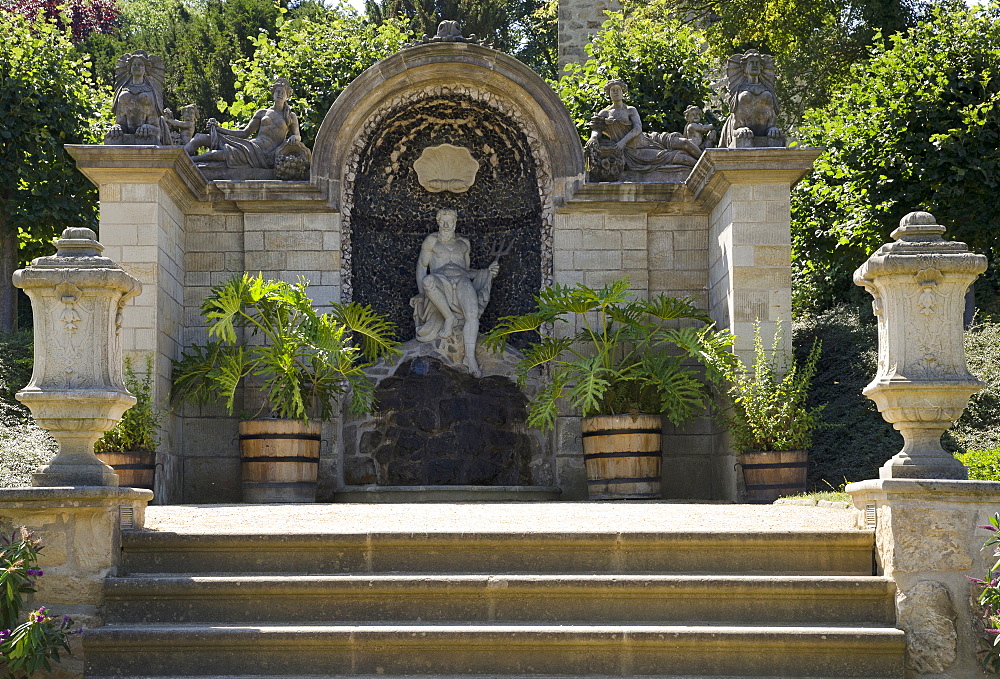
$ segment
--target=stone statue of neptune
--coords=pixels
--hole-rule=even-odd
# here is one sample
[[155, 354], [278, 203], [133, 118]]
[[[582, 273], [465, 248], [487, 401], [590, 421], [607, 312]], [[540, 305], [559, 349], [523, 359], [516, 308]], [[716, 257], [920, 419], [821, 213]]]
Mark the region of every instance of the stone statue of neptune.
[[471, 247], [469, 239], [456, 234], [457, 216], [456, 210], [442, 209], [436, 213], [438, 231], [427, 236], [423, 242], [416, 266], [416, 281], [419, 294], [411, 299], [418, 341], [428, 342], [460, 335], [464, 345], [464, 364], [475, 376], [480, 374], [475, 352], [479, 331], [479, 319], [489, 301], [492, 282], [499, 270], [499, 263], [496, 259], [484, 270], [471, 269], [470, 258]]

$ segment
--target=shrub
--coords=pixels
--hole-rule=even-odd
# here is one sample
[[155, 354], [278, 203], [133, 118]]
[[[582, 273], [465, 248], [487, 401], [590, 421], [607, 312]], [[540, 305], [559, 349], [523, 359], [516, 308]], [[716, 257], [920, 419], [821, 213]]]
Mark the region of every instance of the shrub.
[[[823, 407], [820, 417], [820, 425], [814, 433], [809, 459], [809, 484], [815, 488], [840, 487], [846, 482], [878, 477], [878, 467], [903, 447], [901, 437], [881, 416], [874, 403], [860, 392], [875, 375], [877, 360], [877, 328], [873, 317], [866, 306], [860, 308], [844, 306], [813, 315], [801, 315], [793, 327], [793, 337], [798, 360], [803, 361], [814, 341], [822, 339], [824, 350], [819, 360], [807, 403], [809, 407]], [[861, 308], [867, 311], [862, 318]]]
[[132, 366], [131, 357], [126, 357], [124, 363], [125, 386], [137, 399], [136, 404], [127, 410], [120, 421], [95, 444], [95, 453], [108, 452], [137, 451], [155, 452], [159, 443], [157, 434], [160, 423], [160, 414], [154, 407], [152, 395], [153, 385], [153, 354], [146, 354], [145, 373], [142, 377], [137, 376]]
[[806, 450], [810, 448], [814, 430], [818, 423], [822, 407], [807, 407], [807, 397], [821, 352], [822, 340], [814, 340], [804, 360], [797, 360], [782, 349], [783, 335], [781, 324], [777, 326], [770, 352], [765, 351], [758, 321], [754, 328], [754, 362], [752, 366], [741, 366], [731, 369], [726, 377], [732, 385], [729, 391], [733, 413], [726, 419], [731, 431], [734, 447], [737, 452]]
[[968, 468], [969, 478], [971, 480], [1000, 481], [1000, 447], [989, 450], [970, 451], [965, 453], [955, 453], [955, 457]]
[[14, 394], [30, 380], [33, 352], [33, 337], [30, 331], [21, 331], [10, 334], [0, 334], [0, 488], [25, 486], [29, 483], [31, 474], [40, 465], [48, 461], [56, 453], [56, 443], [46, 431], [38, 427], [31, 418], [29, 411], [14, 398]]
[[0, 547], [0, 668], [7, 677], [29, 677], [40, 669], [51, 670], [51, 660], [59, 661], [61, 652], [69, 652], [68, 637], [73, 620], [67, 616], [58, 619], [50, 615], [47, 609], [43, 607], [30, 612], [24, 622], [16, 624], [23, 606], [24, 595], [35, 592], [33, 585], [36, 578], [43, 576], [43, 571], [37, 569], [38, 553], [42, 548], [40, 541], [22, 527], [9, 539], [4, 537]]

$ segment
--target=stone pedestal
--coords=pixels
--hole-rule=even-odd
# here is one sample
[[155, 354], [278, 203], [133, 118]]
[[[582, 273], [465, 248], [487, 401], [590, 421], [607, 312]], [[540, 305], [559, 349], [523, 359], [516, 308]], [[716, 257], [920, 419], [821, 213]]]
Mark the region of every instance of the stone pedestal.
[[[0, 535], [10, 536], [17, 527], [24, 526], [41, 540], [43, 548], [39, 555], [39, 567], [45, 574], [36, 581], [37, 592], [31, 598], [32, 611], [44, 605], [56, 616], [71, 615], [75, 627], [90, 628], [102, 626], [101, 607], [104, 602], [104, 579], [117, 573], [121, 557], [121, 528], [129, 522], [133, 528], [142, 528], [145, 508], [152, 495], [151, 491], [131, 488], [83, 488], [36, 488], [0, 489]], [[81, 679], [84, 675], [83, 635], [73, 635], [69, 638], [71, 655], [63, 657], [45, 677]]]
[[141, 284], [110, 259], [101, 256], [103, 248], [90, 229], [67, 228], [57, 242], [57, 255], [36, 259], [31, 266], [13, 273], [14, 285], [25, 290], [31, 301], [34, 315], [34, 364], [31, 382], [15, 396], [30, 409], [39, 426], [49, 430], [59, 444], [59, 451], [55, 458], [34, 475], [33, 486], [118, 486], [114, 472], [93, 454], [94, 443], [120, 419], [125, 410], [135, 404], [135, 398], [124, 387], [119, 332], [123, 310], [128, 300], [141, 290]]
[[989, 533], [980, 528], [1000, 506], [1000, 483], [979, 481], [884, 479], [849, 484], [845, 490], [852, 495], [862, 526], [875, 529], [877, 566], [879, 574], [892, 578], [896, 584], [897, 626], [906, 632], [906, 677], [982, 677], [978, 653], [988, 641], [977, 599], [982, 589], [967, 578], [984, 577], [992, 554], [981, 548]]
[[986, 257], [970, 252], [964, 243], [943, 240], [944, 227], [936, 224], [932, 214], [914, 211], [903, 218], [892, 236], [897, 241], [883, 246], [854, 273], [854, 281], [874, 296], [873, 308], [878, 320], [879, 350], [878, 373], [862, 393], [875, 401], [884, 418], [903, 434], [904, 447], [880, 469], [880, 478], [928, 478], [967, 479], [966, 468], [940, 446], [940, 436], [961, 416], [969, 397], [983, 386], [967, 369], [963, 343], [963, 319], [966, 291], [987, 265]]

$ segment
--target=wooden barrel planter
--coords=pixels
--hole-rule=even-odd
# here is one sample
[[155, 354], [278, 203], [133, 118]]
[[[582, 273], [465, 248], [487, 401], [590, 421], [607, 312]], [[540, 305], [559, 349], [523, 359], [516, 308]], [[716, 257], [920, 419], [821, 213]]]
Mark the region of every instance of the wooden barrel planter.
[[741, 454], [741, 461], [747, 502], [762, 504], [771, 503], [782, 496], [792, 495], [805, 492], [807, 487], [807, 450], [790, 451], [749, 452]]
[[583, 449], [588, 481], [588, 492], [590, 499], [659, 499], [661, 495], [661, 455], [662, 421], [660, 415], [639, 415], [636, 420], [631, 415], [599, 416], [582, 418]]
[[155, 452], [145, 451], [123, 451], [119, 452], [101, 452], [96, 454], [98, 458], [113, 469], [117, 475], [120, 487], [127, 487], [153, 490], [155, 474]]
[[243, 487], [243, 501], [249, 503], [315, 503], [321, 432], [321, 425], [317, 421], [306, 425], [294, 420], [271, 419], [239, 422], [239, 430]]

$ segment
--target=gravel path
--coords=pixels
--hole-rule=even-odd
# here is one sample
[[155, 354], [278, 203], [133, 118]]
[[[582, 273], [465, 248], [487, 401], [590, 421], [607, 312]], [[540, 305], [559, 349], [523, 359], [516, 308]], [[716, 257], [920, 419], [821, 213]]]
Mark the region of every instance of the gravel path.
[[354, 504], [262, 505], [172, 505], [147, 507], [145, 529], [186, 533], [259, 533], [352, 534], [376, 532], [423, 533], [512, 531], [523, 532], [601, 532], [774, 531], [807, 532], [856, 530], [856, 510], [837, 506], [760, 505], [716, 504], [551, 502], [544, 503]]

